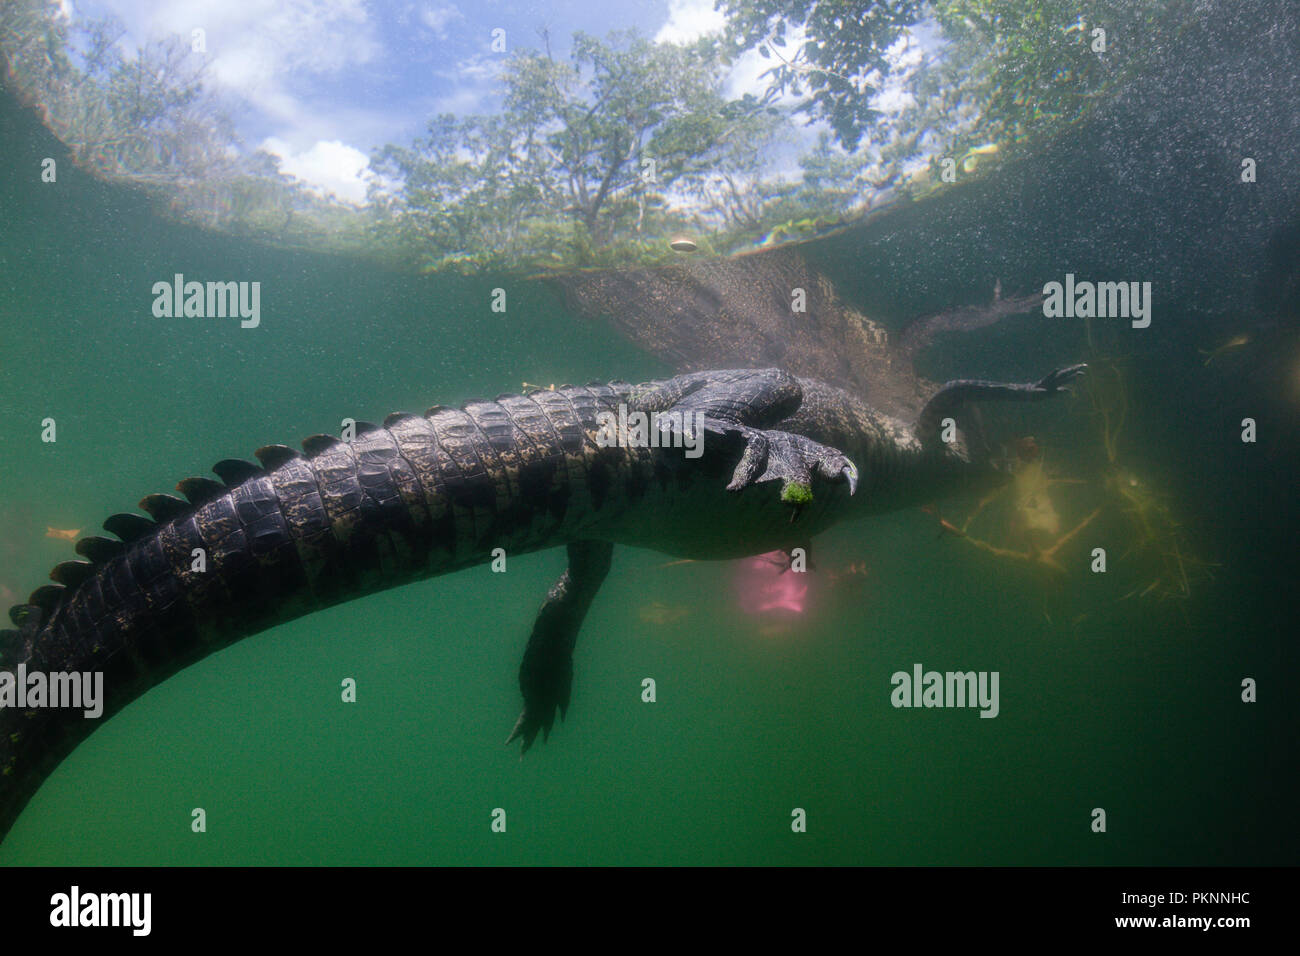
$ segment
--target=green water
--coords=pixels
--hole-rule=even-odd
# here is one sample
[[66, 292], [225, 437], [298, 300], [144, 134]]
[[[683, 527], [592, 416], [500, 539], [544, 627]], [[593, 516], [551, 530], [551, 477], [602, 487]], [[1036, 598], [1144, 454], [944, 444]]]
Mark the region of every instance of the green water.
[[[1199, 362], [1185, 351], [1139, 366], [1141, 455], [1133, 463], [1167, 479], [1220, 571], [1186, 602], [1119, 601], [1116, 589], [1077, 566], [1059, 583], [936, 537], [934, 519], [911, 511], [833, 529], [813, 552], [820, 568], [864, 560], [870, 572], [859, 590], [837, 596], [792, 632], [767, 635], [729, 599], [732, 563], [675, 565], [656, 553], [622, 548], [581, 632], [569, 719], [522, 761], [502, 744], [518, 712], [517, 665], [538, 604], [564, 566], [561, 550], [510, 559], [505, 575], [479, 568], [382, 593], [263, 632], [183, 671], [104, 724], [42, 786], [0, 850], [4, 864], [444, 864], [448, 863], [1239, 864], [1295, 862], [1294, 619], [1286, 589], [1295, 560], [1288, 514], [1261, 513], [1293, 498], [1293, 444], [1251, 461], [1188, 458], [1210, 429], [1206, 409], [1236, 407], [1182, 378]], [[95, 530], [102, 518], [221, 460], [360, 420], [542, 384], [659, 377], [673, 370], [600, 325], [569, 316], [544, 288], [512, 275], [463, 279], [386, 274], [362, 263], [258, 246], [164, 223], [143, 199], [66, 171], [56, 189], [20, 181], [52, 145], [11, 111], [0, 272], [3, 386], [0, 401], [0, 584], [23, 596], [73, 551], [44, 528]], [[152, 319], [150, 287], [174, 274], [262, 282], [262, 326], [243, 331], [235, 320]], [[890, 675], [920, 662], [928, 669], [999, 671], [1000, 715], [988, 721], [970, 709], [901, 710], [890, 707]], [[934, 361], [975, 374], [1008, 364], [1037, 370], [1082, 347], [1081, 331], [1029, 347], [1012, 326], [975, 349], [944, 352]], [[1077, 398], [1036, 420], [1060, 445], [1095, 433]], [[669, 623], [648, 621], [641, 610], [658, 601], [681, 615]], [[1241, 703], [1240, 680], [1259, 680], [1259, 703]], [[357, 703], [340, 702], [340, 681], [357, 680]], [[192, 808], [206, 809], [207, 833], [190, 832]], [[57, 420], [57, 443], [40, 442], [43, 418]], [[507, 289], [507, 313], [489, 309], [494, 287]], [[1107, 833], [1090, 830], [1095, 807], [1107, 811]], [[807, 811], [807, 833], [792, 832], [793, 809]], [[657, 702], [640, 699], [645, 677], [656, 680]], [[506, 833], [492, 832], [493, 809], [506, 811]], [[826, 263], [852, 272], [833, 248]]]

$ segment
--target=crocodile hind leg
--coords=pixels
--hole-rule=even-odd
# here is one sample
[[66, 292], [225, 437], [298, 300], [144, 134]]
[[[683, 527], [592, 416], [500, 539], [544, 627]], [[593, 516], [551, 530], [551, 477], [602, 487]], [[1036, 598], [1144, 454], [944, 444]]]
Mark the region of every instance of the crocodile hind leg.
[[1087, 364], [1078, 364], [1054, 370], [1038, 382], [1022, 384], [1006, 383], [977, 380], [961, 380], [948, 382], [928, 401], [917, 420], [916, 433], [925, 446], [934, 447], [939, 444], [941, 424], [944, 417], [953, 416], [963, 411], [970, 403], [980, 401], [1036, 401], [1070, 391], [1069, 386], [1087, 371]]
[[558, 708], [562, 721], [569, 707], [573, 672], [572, 657], [578, 633], [593, 599], [610, 568], [613, 549], [611, 542], [580, 541], [567, 544], [568, 567], [550, 590], [539, 612], [520, 667], [519, 681], [525, 705], [506, 743], [522, 739], [521, 757], [531, 748], [539, 729], [547, 740]]

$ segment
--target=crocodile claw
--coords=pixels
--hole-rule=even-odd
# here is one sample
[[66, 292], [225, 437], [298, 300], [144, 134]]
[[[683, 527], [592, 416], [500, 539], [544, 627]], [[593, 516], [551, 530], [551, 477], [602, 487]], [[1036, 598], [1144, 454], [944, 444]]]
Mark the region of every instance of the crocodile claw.
[[531, 748], [539, 731], [542, 733], [544, 743], [549, 740], [549, 733], [554, 723], [557, 706], [561, 721], [563, 721], [567, 707], [550, 702], [539, 707], [534, 707], [526, 704], [505, 743], [509, 745], [517, 739], [521, 740], [521, 759]]
[[851, 496], [855, 494], [858, 484], [858, 472], [854, 464], [846, 459], [843, 467], [833, 476], [837, 478], [842, 477], [848, 482], [849, 490]]
[[535, 674], [526, 690], [524, 707], [506, 742], [506, 746], [521, 739], [521, 757], [529, 751], [540, 731], [544, 742], [549, 741], [549, 734], [554, 724], [557, 712], [561, 721], [565, 718], [569, 704], [572, 681], [571, 658], [568, 666], [553, 672]]
[[747, 443], [741, 458], [734, 470], [732, 478], [726, 487], [727, 491], [738, 491], [765, 479], [761, 477], [766, 467], [769, 455], [769, 443], [763, 432], [754, 432], [747, 436]]
[[1035, 389], [1050, 394], [1058, 392], [1069, 392], [1068, 384], [1083, 375], [1088, 366], [1086, 362], [1054, 370], [1035, 385]]
[[794, 506], [796, 512], [812, 500], [812, 481], [814, 475], [832, 481], [846, 481], [851, 495], [857, 491], [858, 471], [854, 463], [838, 450], [797, 434], [773, 430], [765, 431], [742, 428], [740, 432], [746, 442], [744, 451], [727, 486], [728, 491], [738, 491], [762, 482], [778, 480], [782, 482], [781, 499]]
[[525, 706], [505, 743], [509, 745], [517, 739], [521, 739], [521, 759], [532, 746], [539, 731], [542, 732], [544, 742], [549, 739], [549, 733], [554, 720], [554, 713], [548, 721], [540, 719]]

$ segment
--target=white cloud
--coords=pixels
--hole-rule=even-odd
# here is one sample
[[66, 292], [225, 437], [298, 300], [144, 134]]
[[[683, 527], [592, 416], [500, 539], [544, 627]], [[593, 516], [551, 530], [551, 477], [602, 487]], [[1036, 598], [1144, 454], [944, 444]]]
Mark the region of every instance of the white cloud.
[[500, 74], [505, 62], [504, 58], [497, 54], [475, 53], [456, 62], [451, 70], [442, 70], [439, 75], [447, 79], [460, 80], [467, 79], [476, 82], [494, 81]]
[[339, 199], [356, 204], [365, 204], [368, 183], [373, 175], [368, 167], [368, 158], [366, 154], [337, 140], [317, 142], [305, 151], [295, 153], [288, 143], [275, 137], [268, 137], [258, 148], [277, 157], [283, 172], [299, 179], [319, 195], [332, 195]]
[[879, 91], [873, 104], [876, 109], [886, 113], [896, 113], [914, 104], [914, 97], [907, 89], [907, 84], [912, 75], [924, 62], [926, 52], [934, 48], [938, 40], [923, 28], [917, 29], [904, 29], [902, 36], [887, 50], [886, 55], [892, 67], [891, 73]]
[[215, 62], [236, 56], [257, 61], [265, 72], [274, 73], [292, 70], [321, 74], [332, 73], [356, 63], [369, 61], [380, 49], [364, 0], [176, 0], [163, 4], [148, 0], [104, 0], [104, 5], [120, 16], [137, 40], [173, 34], [188, 38], [196, 27], [205, 30], [207, 50]]
[[214, 92], [245, 104], [260, 126], [277, 134], [264, 140], [261, 148], [281, 158], [281, 168], [319, 192], [357, 203], [365, 202], [368, 156], [336, 138], [345, 129], [350, 139], [373, 134], [378, 124], [348, 108], [321, 108], [314, 90], [321, 78], [331, 81], [377, 59], [382, 47], [377, 27], [368, 16], [368, 0], [168, 0], [99, 0], [102, 8], [118, 16], [128, 31], [122, 42], [138, 48], [151, 40], [178, 36], [188, 43], [195, 29], [203, 29], [207, 58], [206, 83]]
[[449, 113], [460, 115], [489, 111], [498, 93], [498, 81], [506, 59], [496, 54], [475, 53], [458, 61], [450, 68], [436, 71], [436, 75], [450, 84], [451, 88], [433, 99], [431, 105], [434, 114]]
[[[715, 0], [669, 0], [669, 12], [667, 20], [654, 37], [656, 43], [687, 43], [709, 34], [721, 31], [726, 25], [726, 17], [714, 8]], [[749, 93], [761, 99], [769, 86], [769, 80], [761, 75], [781, 61], [774, 58], [765, 60], [756, 50], [750, 49], [738, 58], [724, 79], [724, 94], [735, 99]], [[807, 34], [801, 24], [790, 28], [782, 54], [791, 58], [804, 42]], [[777, 105], [791, 106], [799, 99], [788, 94], [776, 100]]]
[[273, 118], [282, 120], [309, 110], [292, 90], [305, 77], [336, 75], [353, 66], [373, 60], [382, 49], [373, 23], [368, 19], [366, 0], [173, 0], [163, 4], [153, 0], [102, 0], [104, 7], [120, 17], [137, 47], [152, 39], [178, 35], [188, 42], [194, 29], [203, 29], [209, 62], [208, 75], [214, 86], [238, 97]]
[[467, 87], [460, 87], [453, 92], [436, 98], [433, 102], [433, 114], [451, 113], [460, 116], [483, 112], [486, 101], [490, 95], [490, 91], [481, 88]]
[[449, 25], [458, 21], [464, 21], [464, 16], [454, 4], [444, 4], [421, 10], [419, 15], [422, 23], [427, 27], [440, 39], [446, 39]]
[[726, 25], [726, 18], [722, 13], [714, 9], [714, 0], [669, 0], [669, 18], [654, 37], [655, 42], [680, 43], [689, 42], [707, 34], [721, 30]]

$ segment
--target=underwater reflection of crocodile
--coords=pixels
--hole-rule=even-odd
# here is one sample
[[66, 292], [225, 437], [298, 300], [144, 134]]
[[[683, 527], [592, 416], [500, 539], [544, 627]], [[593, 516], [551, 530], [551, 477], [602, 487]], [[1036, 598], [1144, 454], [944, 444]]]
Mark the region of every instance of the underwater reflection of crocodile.
[[[797, 556], [789, 552], [774, 550], [735, 561], [728, 572], [730, 601], [726, 605], [740, 620], [757, 625], [757, 633], [763, 637], [779, 636], [810, 620], [833, 601], [841, 598], [857, 600], [870, 574], [864, 560], [840, 561], [825, 567], [808, 560], [805, 553]], [[655, 601], [640, 607], [637, 614], [643, 622], [665, 626], [689, 616], [692, 609], [684, 604], [670, 605]], [[699, 563], [688, 558], [662, 564], [661, 569]]]
[[738, 562], [738, 569], [733, 581], [737, 607], [748, 615], [803, 615], [807, 608], [810, 587], [807, 573], [790, 569], [791, 563], [783, 552], [773, 551], [751, 557]]
[[[1039, 309], [1044, 296], [1035, 290], [1004, 296], [1001, 281], [991, 276], [987, 286], [938, 313], [916, 316], [894, 331], [860, 311], [844, 298], [830, 278], [796, 248], [787, 246], [732, 258], [689, 260], [658, 268], [585, 270], [547, 276], [546, 281], [561, 294], [570, 312], [607, 323], [639, 347], [671, 363], [678, 371], [774, 364], [795, 375], [806, 375], [838, 386], [867, 399], [875, 409], [912, 421], [940, 385], [917, 372], [914, 360], [941, 335], [970, 333]], [[790, 289], [804, 294], [800, 309], [791, 306]]]

